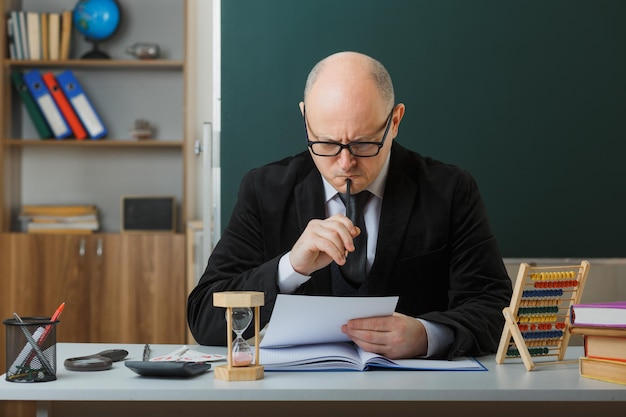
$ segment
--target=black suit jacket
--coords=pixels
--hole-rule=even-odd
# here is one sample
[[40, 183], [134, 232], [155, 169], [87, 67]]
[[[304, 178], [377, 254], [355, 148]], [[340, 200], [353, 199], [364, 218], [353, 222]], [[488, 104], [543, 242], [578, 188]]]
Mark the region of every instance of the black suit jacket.
[[[423, 157], [393, 142], [390, 164], [382, 205], [376, 255], [368, 279], [368, 295], [399, 295], [398, 312], [449, 326], [454, 331], [454, 342], [447, 356], [474, 355], [478, 356], [496, 351], [503, 324], [502, 308], [509, 304], [512, 288], [476, 184], [470, 174], [456, 167]], [[253, 170], [244, 177], [230, 221], [209, 260], [206, 270], [188, 300], [188, 323], [197, 343], [222, 346], [226, 341], [226, 329], [223, 309], [213, 307], [212, 294], [219, 291], [250, 290], [266, 292], [265, 305], [261, 311], [261, 326], [268, 322], [278, 293], [277, 274], [279, 259], [290, 250], [310, 220], [325, 218], [325, 196], [321, 177], [307, 151], [295, 156]], [[297, 289], [297, 293], [313, 295], [332, 295], [330, 266], [314, 272], [310, 280]], [[251, 328], [246, 334], [251, 337]]]

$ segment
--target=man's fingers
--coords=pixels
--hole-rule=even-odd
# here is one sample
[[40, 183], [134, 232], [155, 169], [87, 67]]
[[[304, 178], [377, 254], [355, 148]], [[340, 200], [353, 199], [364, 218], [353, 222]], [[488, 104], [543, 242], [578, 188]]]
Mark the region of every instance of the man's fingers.
[[290, 262], [295, 271], [307, 275], [328, 265], [331, 261], [335, 261], [339, 266], [344, 264], [348, 253], [354, 251], [354, 247], [353, 238], [361, 232], [358, 228], [354, 227], [348, 218], [342, 215], [336, 215], [324, 220], [311, 220], [302, 234], [293, 247], [290, 254]]

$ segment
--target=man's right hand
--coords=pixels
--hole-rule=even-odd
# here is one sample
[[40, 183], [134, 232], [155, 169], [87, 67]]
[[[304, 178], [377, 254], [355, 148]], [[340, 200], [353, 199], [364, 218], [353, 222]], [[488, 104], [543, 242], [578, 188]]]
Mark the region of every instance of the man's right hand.
[[289, 255], [289, 260], [294, 270], [302, 275], [309, 275], [334, 261], [340, 266], [344, 264], [348, 253], [355, 250], [353, 239], [360, 234], [360, 230], [344, 215], [338, 214], [323, 220], [314, 219], [310, 221], [300, 237], [293, 246]]

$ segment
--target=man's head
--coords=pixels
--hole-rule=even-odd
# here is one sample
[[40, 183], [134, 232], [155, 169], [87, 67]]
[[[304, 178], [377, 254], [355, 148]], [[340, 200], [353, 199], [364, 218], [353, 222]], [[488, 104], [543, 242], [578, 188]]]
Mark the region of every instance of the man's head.
[[334, 156], [321, 156], [316, 154], [317, 145], [309, 149], [316, 165], [322, 176], [340, 192], [345, 192], [345, 183], [348, 177], [352, 180], [352, 193], [356, 193], [364, 189], [377, 177], [385, 162], [390, 151], [392, 142], [397, 135], [400, 122], [404, 114], [404, 104], [399, 104], [394, 107], [394, 94], [392, 82], [388, 73], [382, 64], [372, 58], [362, 54], [353, 52], [340, 52], [323, 59], [312, 70], [308, 76], [304, 92], [304, 101], [299, 104], [307, 127], [307, 134], [310, 142], [331, 142], [345, 145], [360, 142], [381, 142], [386, 131], [385, 141], [375, 157], [361, 157], [352, 155], [349, 149], [344, 147]]

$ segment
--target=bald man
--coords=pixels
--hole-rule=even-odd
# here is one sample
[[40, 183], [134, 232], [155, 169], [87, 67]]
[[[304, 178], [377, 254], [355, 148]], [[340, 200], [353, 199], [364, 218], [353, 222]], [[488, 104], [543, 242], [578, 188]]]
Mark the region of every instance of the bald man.
[[[227, 342], [223, 309], [213, 308], [212, 293], [222, 291], [262, 291], [267, 295], [261, 313], [262, 326], [269, 320], [278, 293], [335, 296], [400, 296], [396, 311], [392, 316], [350, 320], [341, 330], [363, 349], [393, 358], [479, 356], [496, 351], [503, 324], [502, 308], [509, 304], [512, 288], [476, 184], [470, 174], [460, 168], [422, 156], [394, 142], [405, 113], [405, 105], [395, 103], [393, 84], [385, 67], [374, 58], [355, 52], [340, 52], [323, 59], [311, 71], [306, 81], [303, 100], [299, 104], [305, 126], [307, 151], [251, 171], [244, 177], [230, 221], [209, 259], [206, 270], [188, 300], [188, 323], [197, 342], [208, 345], [223, 345]], [[346, 216], [345, 193], [352, 196], [367, 195], [363, 213], [364, 223], [359, 227]], [[364, 272], [352, 276], [347, 271], [347, 260], [356, 254], [357, 246], [365, 251]]]

